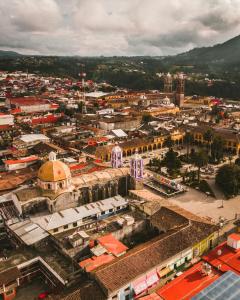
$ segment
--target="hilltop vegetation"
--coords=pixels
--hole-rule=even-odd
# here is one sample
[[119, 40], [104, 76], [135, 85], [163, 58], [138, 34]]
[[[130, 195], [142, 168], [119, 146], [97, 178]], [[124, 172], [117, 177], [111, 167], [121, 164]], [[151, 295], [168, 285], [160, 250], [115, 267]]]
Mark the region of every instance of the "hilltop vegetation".
[[[87, 78], [99, 82], [105, 81], [115, 86], [136, 90], [151, 89], [160, 89], [164, 86], [159, 74], [170, 71], [171, 73], [184, 72], [189, 75], [189, 79], [186, 84], [186, 90], [187, 94], [211, 95], [218, 97], [225, 97], [235, 99], [240, 99], [240, 35], [226, 42], [210, 47], [197, 48], [187, 52], [175, 56], [163, 57], [85, 57], [38, 56], [20, 55], [18, 53], [9, 51], [0, 51], [0, 69], [12, 71], [19, 70], [40, 73], [44, 75], [52, 75], [60, 77], [68, 76], [77, 79], [84, 63]], [[210, 86], [205, 79], [206, 77], [210, 79], [215, 79]]]

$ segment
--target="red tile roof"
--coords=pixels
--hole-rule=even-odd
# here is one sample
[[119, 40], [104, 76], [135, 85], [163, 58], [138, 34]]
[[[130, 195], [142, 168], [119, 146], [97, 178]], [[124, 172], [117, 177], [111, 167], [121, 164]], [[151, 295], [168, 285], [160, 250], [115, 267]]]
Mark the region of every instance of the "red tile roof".
[[96, 280], [100, 283], [108, 294], [116, 291], [130, 283], [153, 269], [168, 259], [201, 241], [212, 233], [216, 232], [217, 226], [195, 221], [191, 221], [191, 223], [183, 229], [162, 234], [153, 239], [130, 250], [124, 255], [116, 259], [111, 263], [96, 270], [95, 275]]
[[7, 130], [13, 127], [13, 125], [0, 125], [0, 130]]
[[23, 163], [31, 162], [36, 161], [39, 159], [38, 156], [32, 155], [33, 156], [25, 157], [20, 159], [14, 160], [4, 160], [4, 163], [8, 165]]
[[108, 252], [116, 256], [118, 256], [124, 253], [125, 253], [128, 248], [129, 247], [127, 247], [113, 236], [112, 234], [108, 234], [108, 235], [103, 236], [97, 239], [100, 244], [105, 248], [106, 248]]
[[70, 166], [70, 170], [77, 170], [85, 168], [87, 165], [87, 163], [78, 163], [80, 164]]
[[90, 272], [97, 268], [98, 267], [108, 263], [109, 262], [115, 259], [114, 258], [112, 255], [107, 254], [103, 254], [99, 256], [98, 257], [94, 256], [85, 260], [80, 262], [79, 265], [87, 271], [85, 272]]
[[174, 280], [157, 291], [157, 294], [163, 298], [161, 299], [168, 300], [189, 300], [200, 291], [211, 284], [213, 282], [222, 274], [214, 269], [210, 275], [203, 275], [201, 271], [202, 267], [202, 261], [185, 272], [180, 276]]
[[235, 272], [236, 273], [240, 274], [240, 250], [237, 250], [227, 245], [227, 241], [218, 246], [209, 253], [207, 255], [203, 256], [203, 260], [204, 260], [213, 266], [224, 272], [231, 270]]
[[240, 234], [233, 233], [228, 236], [229, 237], [234, 240], [239, 241], [240, 241]]
[[49, 101], [48, 100], [33, 96], [29, 97], [23, 97], [11, 98], [9, 99], [11, 104], [24, 105], [36, 105], [49, 103]]

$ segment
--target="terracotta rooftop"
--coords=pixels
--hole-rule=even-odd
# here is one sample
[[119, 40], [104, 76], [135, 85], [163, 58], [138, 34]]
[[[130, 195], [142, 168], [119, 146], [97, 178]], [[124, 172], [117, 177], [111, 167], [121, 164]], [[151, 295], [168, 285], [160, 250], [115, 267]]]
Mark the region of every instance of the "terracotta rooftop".
[[4, 163], [8, 165], [17, 164], [26, 163], [36, 161], [39, 159], [37, 156], [33, 155], [32, 156], [26, 157], [20, 159], [12, 160], [4, 160]]
[[129, 248], [115, 238], [112, 234], [109, 234], [101, 237], [100, 237], [97, 239], [100, 244], [105, 248], [106, 248], [108, 252], [116, 256], [118, 256], [125, 252]]
[[218, 246], [209, 253], [207, 255], [203, 256], [203, 260], [204, 260], [216, 268], [224, 272], [229, 271], [233, 271], [236, 273], [240, 274], [240, 250], [236, 250], [227, 245], [227, 241]]
[[106, 300], [106, 298], [102, 292], [100, 288], [96, 283], [92, 282], [88, 282], [78, 289], [74, 291], [69, 293], [68, 295], [62, 296], [51, 297], [50, 299], [57, 300]]
[[99, 256], [94, 256], [85, 260], [81, 261], [79, 264], [80, 267], [86, 270], [86, 272], [90, 272], [101, 266], [110, 262], [113, 260], [114, 260], [114, 256], [107, 254], [103, 254]]
[[9, 173], [5, 172], [1, 173], [0, 186], [0, 191], [3, 191], [13, 189], [17, 187], [27, 181], [32, 179], [32, 178], [36, 177], [37, 173], [36, 171], [33, 171], [27, 168], [23, 170], [25, 171], [24, 172], [20, 172], [17, 174], [13, 173]]
[[11, 98], [9, 99], [11, 103], [11, 104], [24, 105], [36, 105], [49, 103], [49, 101], [44, 99], [33, 96], [29, 96], [31, 97], [23, 97]]
[[224, 139], [229, 139], [239, 141], [239, 134], [235, 132], [232, 130], [221, 128], [213, 128], [207, 124], [203, 124], [201, 123], [196, 127], [185, 126], [191, 130], [191, 132], [199, 132], [203, 134], [208, 130], [213, 130], [215, 136], [219, 136], [223, 138]]
[[179, 230], [172, 230], [167, 233], [161, 235], [156, 238], [133, 249], [128, 251], [126, 254], [121, 257], [116, 259], [111, 263], [96, 270], [95, 275], [97, 280], [104, 289], [106, 294], [109, 294], [123, 287], [160, 264], [169, 258], [197, 243], [217, 230], [217, 226], [193, 221], [189, 225]]
[[172, 229], [180, 228], [181, 227], [186, 226], [189, 224], [189, 220], [185, 217], [168, 208], [164, 207], [160, 207], [162, 208], [157, 212], [151, 216], [151, 223], [154, 227], [158, 228], [160, 232], [162, 231], [166, 232]]
[[201, 271], [202, 269], [202, 261], [185, 272], [180, 276], [161, 288], [157, 293], [162, 299], [167, 300], [189, 300], [200, 291], [204, 288], [208, 286], [218, 278], [221, 274], [221, 272], [212, 269], [212, 274], [208, 275], [203, 275]]

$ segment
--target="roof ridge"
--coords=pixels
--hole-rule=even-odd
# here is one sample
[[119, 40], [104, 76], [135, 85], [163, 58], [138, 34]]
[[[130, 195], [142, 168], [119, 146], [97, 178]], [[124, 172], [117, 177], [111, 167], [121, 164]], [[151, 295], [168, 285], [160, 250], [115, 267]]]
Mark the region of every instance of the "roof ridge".
[[[151, 245], [157, 244], [159, 241], [163, 241], [168, 238], [176, 234], [177, 234], [182, 231], [187, 229], [188, 227], [192, 226], [189, 222], [188, 225], [184, 227], [179, 230], [173, 229], [175, 231], [172, 233], [167, 235], [162, 238], [159, 238], [161, 236], [159, 236], [158, 235], [158, 239], [154, 240], [155, 241], [151, 240], [150, 241], [143, 243], [145, 244], [139, 245], [139, 248], [139, 249], [134, 248], [132, 249], [124, 255], [118, 259], [117, 259], [112, 262], [111, 261], [111, 265], [113, 265], [117, 263], [122, 260], [123, 260], [128, 257], [130, 257], [145, 250], [150, 242], [152, 242]], [[108, 268], [108, 264], [104, 266], [95, 271], [96, 274], [98, 270], [104, 270], [107, 266]], [[140, 247], [140, 246], [145, 245], [147, 245], [144, 247]]]

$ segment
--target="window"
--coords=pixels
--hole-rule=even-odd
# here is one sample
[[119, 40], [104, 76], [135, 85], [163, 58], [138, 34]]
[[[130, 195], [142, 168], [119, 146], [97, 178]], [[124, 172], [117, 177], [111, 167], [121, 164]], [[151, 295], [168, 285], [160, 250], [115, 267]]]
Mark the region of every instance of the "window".
[[58, 228], [56, 228], [52, 231], [55, 233], [58, 232]]
[[68, 225], [64, 225], [63, 229], [64, 227], [64, 229], [68, 229]]
[[51, 189], [51, 184], [47, 184], [47, 188], [50, 189]]
[[109, 209], [109, 212], [113, 212], [113, 209]]
[[104, 215], [105, 213], [106, 212], [101, 212], [101, 215]]
[[119, 206], [118, 205], [117, 210], [120, 210], [122, 208]]
[[73, 227], [77, 227], [77, 222], [74, 222], [73, 225]]

